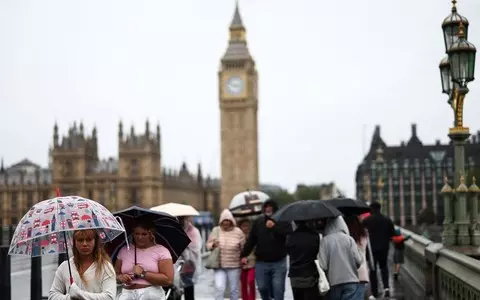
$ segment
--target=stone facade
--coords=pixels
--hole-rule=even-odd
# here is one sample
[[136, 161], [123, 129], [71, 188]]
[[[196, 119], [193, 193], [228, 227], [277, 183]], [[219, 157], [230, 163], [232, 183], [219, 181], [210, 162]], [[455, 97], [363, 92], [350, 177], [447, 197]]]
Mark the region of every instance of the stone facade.
[[96, 127], [89, 135], [84, 132], [83, 124], [69, 128], [67, 135], [60, 138], [57, 124], [54, 128], [53, 144], [50, 150], [50, 162], [48, 168], [43, 168], [26, 159], [7, 168], [2, 165], [0, 169], [0, 225], [15, 224], [29, 208], [39, 201], [54, 197], [56, 188], [60, 188], [62, 195], [80, 195], [98, 201], [111, 210], [118, 210], [134, 205], [150, 207], [169, 202], [191, 204], [199, 210], [217, 211], [218, 207], [219, 186], [218, 181], [203, 177], [200, 164], [198, 165], [196, 174], [192, 174], [184, 162], [179, 170], [162, 168], [160, 127], [158, 125], [154, 134], [151, 130], [147, 120], [144, 133], [136, 134], [132, 126], [129, 134], [124, 134], [122, 122], [118, 126], [118, 158], [98, 159]]
[[[446, 177], [453, 178], [454, 172], [454, 148], [451, 143], [442, 145], [439, 140], [432, 144], [424, 144], [418, 136], [416, 124], [411, 125], [411, 136], [407, 143], [403, 142], [399, 145], [386, 145], [380, 134], [380, 126], [376, 127], [372, 137], [370, 149], [357, 168], [356, 177], [356, 197], [368, 202], [373, 201], [383, 202], [384, 212], [390, 216], [395, 223], [403, 227], [415, 227], [420, 225], [418, 218], [421, 212], [427, 208], [433, 211], [439, 225], [444, 219], [444, 201], [440, 194]], [[480, 166], [480, 132], [476, 132], [468, 141], [465, 146], [465, 153], [466, 161], [465, 168], [466, 174]]]
[[246, 38], [246, 33], [237, 4], [230, 28], [230, 40], [226, 51], [221, 60], [221, 65], [218, 73], [219, 81], [219, 102], [221, 118], [221, 191], [220, 202], [222, 208], [227, 208], [234, 195], [247, 189], [255, 190], [259, 188], [258, 167], [258, 138], [257, 134], [258, 128], [257, 116], [258, 106], [258, 92], [257, 87], [258, 77], [254, 61], [248, 50]]

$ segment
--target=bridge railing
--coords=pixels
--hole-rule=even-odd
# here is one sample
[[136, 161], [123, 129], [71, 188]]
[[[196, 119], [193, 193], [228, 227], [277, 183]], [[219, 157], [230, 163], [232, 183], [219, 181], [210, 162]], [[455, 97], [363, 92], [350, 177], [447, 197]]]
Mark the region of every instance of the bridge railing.
[[435, 243], [425, 238], [405, 229], [401, 229], [403, 234], [411, 236], [410, 240], [405, 243], [405, 262], [402, 266], [400, 274], [405, 287], [405, 299], [424, 299], [447, 300], [455, 300], [480, 299], [480, 261], [463, 254], [451, 250], [446, 248], [440, 243]]

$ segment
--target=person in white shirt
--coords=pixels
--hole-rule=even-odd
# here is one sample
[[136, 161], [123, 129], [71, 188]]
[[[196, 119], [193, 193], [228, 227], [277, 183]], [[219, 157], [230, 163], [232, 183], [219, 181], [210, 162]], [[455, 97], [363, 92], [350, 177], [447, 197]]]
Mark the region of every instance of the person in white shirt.
[[[51, 287], [49, 293], [48, 300], [114, 300], [116, 296], [116, 279], [115, 272], [109, 257], [103, 249], [100, 237], [96, 230], [89, 229], [75, 231], [73, 237], [73, 256], [69, 261], [65, 261], [58, 267]], [[72, 285], [70, 280], [69, 263], [73, 280]]]

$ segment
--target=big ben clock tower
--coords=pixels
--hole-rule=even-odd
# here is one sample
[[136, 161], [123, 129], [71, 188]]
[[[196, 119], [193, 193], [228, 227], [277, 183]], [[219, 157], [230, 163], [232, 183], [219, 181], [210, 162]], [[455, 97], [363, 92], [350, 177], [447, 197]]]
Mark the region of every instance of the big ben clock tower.
[[248, 190], [255, 190], [259, 188], [258, 169], [258, 127], [257, 123], [258, 97], [257, 85], [258, 79], [255, 63], [248, 50], [246, 38], [246, 31], [241, 18], [237, 1], [234, 15], [229, 29], [230, 37], [227, 49], [221, 60], [221, 64], [219, 72], [219, 98], [221, 122], [221, 208], [227, 208], [233, 196], [240, 192]]

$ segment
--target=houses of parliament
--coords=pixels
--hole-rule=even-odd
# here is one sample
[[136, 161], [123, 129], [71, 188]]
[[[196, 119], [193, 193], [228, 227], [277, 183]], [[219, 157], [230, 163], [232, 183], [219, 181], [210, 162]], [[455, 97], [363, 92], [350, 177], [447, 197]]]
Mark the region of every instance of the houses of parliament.
[[73, 125], [64, 132], [55, 123], [49, 151], [49, 167], [42, 167], [26, 159], [10, 166], [4, 166], [3, 159], [0, 168], [0, 225], [16, 224], [26, 211], [36, 203], [55, 196], [56, 187], [61, 190], [62, 195], [80, 195], [97, 201], [114, 211], [134, 205], [150, 207], [169, 202], [183, 203], [192, 205], [198, 209], [216, 212], [227, 206], [236, 193], [251, 189], [259, 189], [258, 173], [257, 110], [258, 106], [257, 91], [257, 72], [246, 43], [246, 31], [237, 5], [229, 28], [230, 38], [218, 72], [221, 143], [221, 174], [222, 180], [205, 177], [199, 164], [192, 173], [184, 162], [178, 170], [170, 170], [162, 167], [162, 149], [160, 125], [153, 129], [147, 121], [141, 133], [136, 133], [133, 127], [126, 130], [121, 122], [118, 125], [118, 158], [98, 159], [97, 128], [87, 131], [82, 123]]

